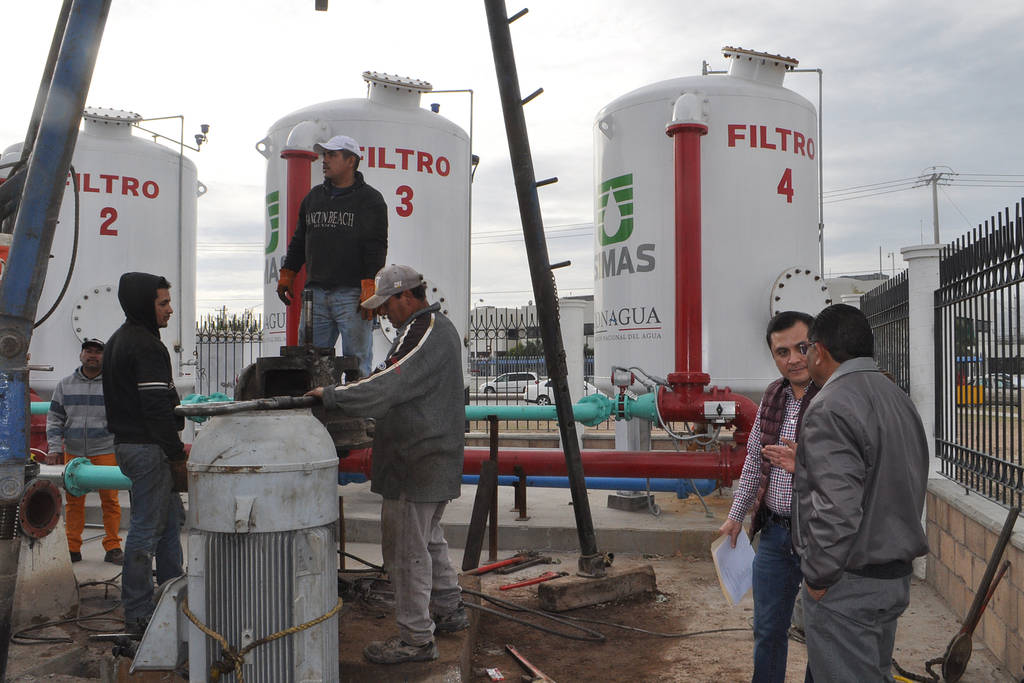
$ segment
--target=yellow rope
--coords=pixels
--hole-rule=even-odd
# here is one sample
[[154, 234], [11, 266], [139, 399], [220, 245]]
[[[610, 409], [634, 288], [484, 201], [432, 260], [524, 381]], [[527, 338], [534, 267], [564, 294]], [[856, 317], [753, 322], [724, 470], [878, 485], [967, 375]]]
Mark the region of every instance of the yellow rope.
[[257, 647], [283, 637], [297, 633], [317, 625], [338, 614], [344, 602], [339, 598], [336, 605], [325, 614], [305, 623], [282, 630], [254, 641], [240, 650], [233, 648], [222, 635], [214, 631], [200, 622], [198, 618], [189, 609], [187, 599], [182, 602], [182, 611], [197, 628], [220, 644], [222, 649], [222, 657], [210, 666], [210, 681], [218, 681], [222, 673], [235, 672], [238, 683], [244, 683], [242, 665], [246, 654]]

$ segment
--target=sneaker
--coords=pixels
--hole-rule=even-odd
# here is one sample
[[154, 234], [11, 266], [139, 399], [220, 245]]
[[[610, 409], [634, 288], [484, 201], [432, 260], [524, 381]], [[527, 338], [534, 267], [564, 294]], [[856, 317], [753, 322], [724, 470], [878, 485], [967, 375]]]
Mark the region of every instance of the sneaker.
[[418, 646], [405, 643], [399, 636], [395, 636], [385, 641], [375, 641], [366, 646], [363, 651], [364, 656], [371, 662], [378, 664], [395, 664], [409, 662], [430, 661], [435, 660], [439, 657], [436, 643], [433, 639], [427, 643]]
[[75, 551], [69, 551], [70, 559], [72, 563], [80, 562], [82, 560], [82, 556], [81, 552]]
[[124, 556], [123, 551], [119, 548], [116, 548], [106, 551], [104, 559], [105, 562], [117, 565], [123, 565]]
[[470, 624], [469, 618], [464, 604], [460, 604], [456, 609], [446, 615], [442, 616], [435, 615], [433, 618], [436, 632], [445, 634], [458, 632], [467, 629]]

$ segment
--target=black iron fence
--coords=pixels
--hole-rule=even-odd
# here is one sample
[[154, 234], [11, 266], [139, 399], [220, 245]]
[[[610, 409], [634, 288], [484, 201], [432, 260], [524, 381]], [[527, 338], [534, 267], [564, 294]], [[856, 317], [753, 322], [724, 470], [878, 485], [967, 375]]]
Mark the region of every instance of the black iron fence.
[[909, 330], [909, 288], [907, 270], [903, 272], [861, 297], [861, 309], [869, 320], [874, 334], [874, 356], [880, 368], [888, 373], [903, 390], [909, 393], [910, 385], [909, 359], [910, 355]]
[[258, 324], [247, 329], [233, 330], [218, 328], [214, 325], [200, 324], [196, 331], [196, 393], [205, 394], [222, 393], [234, 398], [235, 385], [242, 370], [262, 355], [262, 326]]
[[936, 371], [936, 447], [944, 475], [1006, 506], [1021, 505], [1024, 492], [1024, 471], [1021, 448], [1024, 443], [1024, 424], [1021, 413], [1022, 384], [1020, 371], [1024, 340], [1021, 335], [1021, 286], [1024, 281], [1024, 199], [1016, 205], [1013, 216], [1009, 207], [942, 250], [940, 265], [940, 286], [935, 295]]

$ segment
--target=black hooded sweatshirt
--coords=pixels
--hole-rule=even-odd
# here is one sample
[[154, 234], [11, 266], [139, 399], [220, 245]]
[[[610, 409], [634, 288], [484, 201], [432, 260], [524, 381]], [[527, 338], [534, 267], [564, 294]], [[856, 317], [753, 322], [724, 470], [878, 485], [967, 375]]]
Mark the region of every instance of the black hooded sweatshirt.
[[108, 430], [114, 434], [115, 444], [134, 443], [158, 444], [171, 462], [185, 459], [184, 447], [179, 435], [184, 426], [183, 418], [176, 416], [172, 410], [180, 401], [174, 385], [169, 353], [160, 338], [155, 311], [157, 289], [168, 286], [165, 278], [147, 273], [124, 273], [119, 281], [118, 297], [127, 319], [107, 342], [104, 352], [103, 384]]

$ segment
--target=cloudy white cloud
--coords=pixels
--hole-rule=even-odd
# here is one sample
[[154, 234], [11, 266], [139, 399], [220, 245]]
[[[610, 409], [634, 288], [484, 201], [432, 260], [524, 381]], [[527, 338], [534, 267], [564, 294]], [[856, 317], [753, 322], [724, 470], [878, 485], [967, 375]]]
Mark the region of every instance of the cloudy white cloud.
[[[1024, 173], [1015, 137], [1023, 95], [1014, 82], [1024, 63], [1024, 47], [1018, 39], [1024, 6], [990, 0], [937, 7], [929, 2], [770, 2], [741, 0], [725, 5], [682, 6], [675, 0], [644, 0], [633, 2], [565, 0], [539, 3], [512, 27], [523, 93], [543, 86], [546, 93], [526, 107], [537, 177], [559, 176], [559, 184], [541, 189], [542, 209], [553, 238], [549, 245], [552, 260], [573, 260], [573, 267], [557, 272], [561, 293], [584, 293], [592, 289], [592, 237], [556, 231], [592, 221], [592, 125], [595, 112], [616, 97], [653, 81], [699, 73], [702, 60], [723, 69], [719, 48], [728, 44], [789, 55], [824, 73], [823, 161], [825, 190], [916, 176], [935, 163], [963, 172]], [[146, 3], [114, 0], [89, 99], [91, 105], [130, 109], [148, 116], [185, 114], [189, 138], [201, 122], [211, 124], [210, 142], [192, 156], [209, 191], [199, 202], [198, 309], [248, 308], [261, 300], [264, 160], [252, 147], [280, 115], [317, 102], [365, 95], [360, 73], [368, 69], [425, 78], [437, 87], [475, 89], [474, 150], [482, 158], [474, 187], [473, 234], [520, 230], [483, 6], [475, 0], [429, 3], [407, 0], [331, 1], [329, 13], [314, 12], [312, 0], [256, 0], [241, 4], [182, 0]], [[826, 206], [826, 270], [835, 273], [878, 270], [878, 257], [931, 237], [931, 193], [923, 188]], [[59, 2], [4, 3], [5, 54], [17, 56], [17, 67], [5, 69], [5, 109], [0, 121], [0, 144], [20, 141], [24, 135]], [[473, 299], [495, 304], [522, 303], [532, 298], [522, 243], [492, 237], [478, 238], [473, 249]], [[954, 184], [939, 193], [944, 240], [948, 241], [1020, 197], [1024, 187], [981, 188]], [[439, 94], [443, 114], [469, 129], [466, 97]], [[792, 74], [786, 85], [817, 103], [817, 80], [813, 74]], [[900, 268], [898, 256], [882, 265]]]

